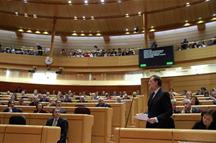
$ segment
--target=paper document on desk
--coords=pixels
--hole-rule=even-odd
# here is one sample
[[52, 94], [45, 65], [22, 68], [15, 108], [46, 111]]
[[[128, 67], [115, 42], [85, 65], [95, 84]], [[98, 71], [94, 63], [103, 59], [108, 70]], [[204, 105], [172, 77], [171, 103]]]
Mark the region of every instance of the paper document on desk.
[[139, 120], [147, 121], [149, 118], [148, 119], [148, 114], [142, 113], [138, 113], [140, 114], [136, 114], [135, 118]]

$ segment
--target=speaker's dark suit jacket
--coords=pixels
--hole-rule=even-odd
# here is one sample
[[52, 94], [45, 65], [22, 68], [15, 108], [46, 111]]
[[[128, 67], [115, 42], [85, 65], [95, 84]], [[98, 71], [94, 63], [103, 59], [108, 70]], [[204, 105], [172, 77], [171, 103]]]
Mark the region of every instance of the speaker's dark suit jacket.
[[[68, 128], [68, 121], [63, 119], [64, 118], [59, 118], [58, 121], [57, 126], [61, 128], [61, 135], [60, 140], [56, 143], [66, 143]], [[52, 126], [54, 118], [50, 118], [52, 119], [48, 119], [46, 125], [48, 126]]]
[[172, 106], [169, 93], [167, 92], [163, 92], [162, 89], [159, 89], [155, 96], [154, 95], [154, 99], [152, 95], [149, 97], [148, 104], [148, 116], [149, 118], [156, 117], [158, 117], [157, 118], [159, 122], [157, 123], [152, 124], [148, 122], [147, 121], [146, 127], [149, 128], [174, 128], [174, 120], [170, 117], [172, 117], [173, 109], [172, 111]]

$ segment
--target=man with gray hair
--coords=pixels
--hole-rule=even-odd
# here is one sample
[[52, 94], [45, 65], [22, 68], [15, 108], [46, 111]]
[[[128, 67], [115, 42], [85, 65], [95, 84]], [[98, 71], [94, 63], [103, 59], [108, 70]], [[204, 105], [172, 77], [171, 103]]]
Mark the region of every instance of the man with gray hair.
[[183, 111], [182, 109], [181, 113], [199, 113], [200, 112], [199, 108], [193, 107], [191, 105], [191, 100], [186, 98], [183, 100], [184, 109], [183, 107]]

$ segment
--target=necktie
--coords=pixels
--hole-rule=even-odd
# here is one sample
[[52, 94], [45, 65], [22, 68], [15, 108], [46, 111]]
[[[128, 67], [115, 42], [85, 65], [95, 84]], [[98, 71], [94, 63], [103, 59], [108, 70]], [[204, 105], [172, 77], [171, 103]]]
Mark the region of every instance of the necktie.
[[152, 98], [153, 100], [155, 96], [155, 92], [153, 92], [152, 94]]
[[56, 119], [54, 119], [53, 122], [52, 126], [57, 126], [57, 124], [58, 120]]

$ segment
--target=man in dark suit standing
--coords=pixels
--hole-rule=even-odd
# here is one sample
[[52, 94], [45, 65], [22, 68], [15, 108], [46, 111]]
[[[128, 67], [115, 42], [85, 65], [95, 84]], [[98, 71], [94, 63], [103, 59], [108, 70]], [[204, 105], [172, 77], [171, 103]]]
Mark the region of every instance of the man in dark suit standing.
[[67, 134], [68, 130], [68, 121], [60, 117], [60, 110], [56, 108], [56, 109], [53, 110], [52, 114], [53, 118], [47, 120], [47, 121], [46, 125], [49, 126], [57, 126], [61, 128], [61, 135], [60, 140], [56, 143], [66, 143]]
[[155, 75], [154, 75], [150, 77], [149, 82], [149, 89], [151, 92], [151, 94], [148, 101], [148, 118], [146, 126], [146, 128], [173, 128], [175, 127], [173, 119], [172, 120], [172, 115], [173, 111], [172, 110], [172, 106], [169, 93], [167, 92], [163, 92], [161, 88], [162, 84], [161, 78], [159, 76]]

